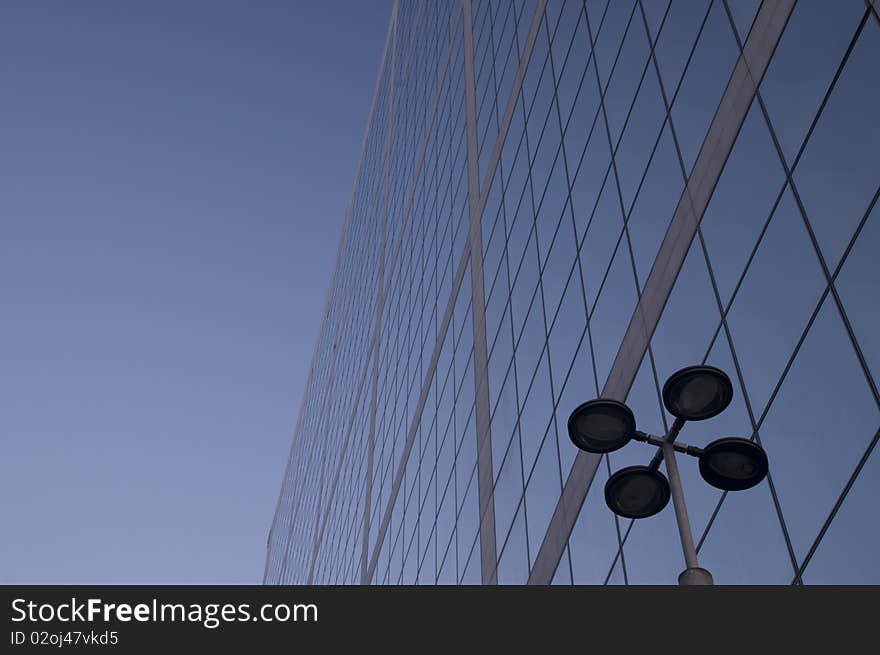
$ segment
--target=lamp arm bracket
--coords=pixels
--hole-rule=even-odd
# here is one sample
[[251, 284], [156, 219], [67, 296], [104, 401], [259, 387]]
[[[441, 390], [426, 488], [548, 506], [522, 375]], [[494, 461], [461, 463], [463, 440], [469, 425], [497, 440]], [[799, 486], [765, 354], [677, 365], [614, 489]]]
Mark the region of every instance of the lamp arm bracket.
[[[662, 447], [667, 441], [667, 439], [640, 431], [636, 431], [633, 436], [634, 439], [655, 446]], [[678, 442], [672, 442], [673, 449], [677, 452], [697, 457], [703, 454], [703, 449], [698, 447]]]

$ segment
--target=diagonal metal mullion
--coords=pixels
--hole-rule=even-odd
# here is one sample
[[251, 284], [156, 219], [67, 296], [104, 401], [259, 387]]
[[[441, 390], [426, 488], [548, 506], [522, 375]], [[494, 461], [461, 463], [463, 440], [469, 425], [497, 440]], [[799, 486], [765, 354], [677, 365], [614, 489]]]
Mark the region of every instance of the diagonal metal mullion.
[[[625, 397], [634, 378], [691, 242], [753, 98], [793, 7], [793, 1], [775, 3], [762, 3], [743, 53], [736, 62], [683, 193], [666, 233], [607, 380], [602, 394], [611, 397]], [[548, 584], [552, 579], [579, 512], [593, 479], [600, 458], [580, 452], [576, 457], [546, 533], [528, 582], [536, 584]]]
[[[468, 238], [464, 244], [446, 310], [438, 332], [438, 337], [425, 375], [421, 393], [400, 459], [388, 502], [368, 567], [368, 580], [371, 580], [378, 561], [378, 557], [388, 526], [407, 462], [420, 422], [421, 416], [445, 335], [470, 256], [470, 242]], [[530, 59], [538, 27], [546, 5], [546, 0], [538, 0], [524, 51], [520, 63], [505, 115], [507, 120], [503, 131], [500, 131], [493, 152], [499, 152], [505, 138], [515, 102], [522, 84], [525, 69]], [[488, 171], [483, 193], [480, 197], [479, 212], [481, 216], [488, 197], [488, 188], [494, 175], [497, 164], [497, 156]]]
[[[757, 433], [770, 409], [795, 358], [827, 295], [833, 288], [833, 284], [864, 222], [877, 200], [876, 193], [835, 269], [832, 273], [810, 319], [802, 333], [755, 425], [755, 433]], [[865, 15], [839, 64], [796, 154], [790, 168], [792, 175], [795, 170], [842, 72], [864, 25]], [[739, 277], [729, 300], [722, 313], [722, 321], [729, 312], [777, 207], [791, 181], [791, 176], [786, 176], [756, 242], [753, 247], [745, 266]], [[720, 322], [707, 351], [707, 356], [724, 324]], [[700, 543], [705, 539], [706, 532], [711, 525], [718, 508], [707, 526]], [[796, 578], [801, 567], [795, 564]], [[719, 508], [724, 499], [723, 495], [719, 502]]]
[[[740, 363], [727, 321], [714, 272], [702, 232], [701, 226], [697, 226], [697, 236], [706, 264], [713, 293], [727, 339], [738, 381], [743, 392], [745, 405], [751, 426], [757, 438], [757, 432], [754, 411], [743, 377]], [[796, 573], [797, 564], [788, 528], [781, 509], [772, 476], [769, 472], [767, 478], [772, 499], [790, 560]], [[674, 145], [682, 174], [686, 181], [686, 170], [673, 120], [670, 114], [669, 123]], [[727, 6], [726, 0], [722, 0], [730, 22], [730, 27], [737, 42], [738, 50], [742, 54], [742, 44], [739, 39], [735, 24]], [[655, 68], [665, 104], [666, 94], [659, 71], [659, 65], [655, 62]], [[755, 95], [760, 99], [759, 90]], [[645, 18], [645, 24], [647, 30], [647, 22]]]
[[[831, 289], [831, 285], [826, 285], [818, 299], [814, 308], [778, 380], [762, 413], [756, 421], [756, 432], [759, 431], [772, 406], [775, 399], [797, 356]], [[874, 208], [880, 196], [880, 187], [879, 185], [872, 199], [863, 215], [831, 277], [833, 283], [842, 269], [866, 222]], [[708, 530], [711, 526], [711, 519], [700, 540], [701, 544], [706, 537]], [[719, 501], [719, 507], [723, 500], [723, 496]]]
[[[577, 231], [573, 205], [571, 201], [572, 186], [571, 177], [569, 172], [568, 159], [565, 148], [564, 137], [566, 130], [568, 126], [568, 122], [563, 126], [562, 118], [558, 103], [558, 95], [557, 90], [558, 84], [554, 83], [554, 98], [557, 104], [557, 117], [559, 125], [564, 168], [566, 177], [567, 190], [568, 196], [568, 207], [574, 236], [577, 241]], [[614, 146], [611, 152], [612, 162], [614, 162], [614, 154], [622, 141], [629, 119], [637, 98], [640, 92], [642, 83], [646, 72], [643, 70], [642, 76], [635, 91], [633, 101], [629, 108], [628, 113], [624, 121], [618, 141]], [[628, 583], [628, 575], [623, 550], [623, 540], [621, 535], [619, 518], [615, 514], [615, 527], [625, 584]], [[598, 71], [595, 65], [595, 57], [593, 57], [594, 63], [594, 67], [597, 77], [597, 87], [600, 92], [600, 106], [605, 124], [610, 146], [611, 144], [610, 132], [608, 127], [606, 110], [604, 104], [604, 93], [602, 93], [601, 84], [598, 78]], [[589, 332], [589, 312], [586, 305], [586, 293], [583, 278], [583, 273], [580, 258], [578, 255], [577, 260], [582, 293], [584, 300], [584, 305], [587, 316], [585, 328]], [[623, 216], [623, 220], [624, 230], [627, 230], [627, 225], [629, 217], [629, 213], [624, 211], [622, 196], [620, 189], [619, 182], [616, 179], [619, 199]], [[596, 392], [598, 396], [598, 386], [597, 375], [595, 365], [595, 356], [592, 345], [592, 338], [590, 337], [591, 356], [593, 364], [593, 374], [596, 385]], [[654, 153], [652, 148], [652, 152], [646, 165], [644, 174], [636, 191], [636, 197], [637, 197]], [[569, 572], [572, 582], [574, 581], [574, 575], [570, 552], [568, 551], [568, 560]], [[671, 2], [668, 2], [664, 12], [660, 26], [661, 31], [666, 19]], [[589, 30], [589, 19], [587, 15], [586, 7], [583, 2], [581, 12], [584, 16]], [[649, 34], [648, 37], [650, 51], [649, 56], [652, 56], [655, 43], [651, 41]], [[634, 270], [637, 292], [641, 292], [639, 286], [637, 273]], [[591, 40], [591, 55], [595, 50], [595, 42]], [[606, 456], [606, 464], [610, 476], [610, 461]], [[626, 38], [626, 30], [621, 38], [621, 48]], [[632, 248], [629, 244], [629, 254], [632, 262]], [[556, 403], [554, 403], [554, 419], [555, 417], [555, 411]], [[556, 315], [554, 315], [553, 322], [555, 324]], [[551, 53], [551, 67], [552, 65], [552, 51]], [[611, 80], [611, 76], [609, 76], [609, 85]], [[627, 232], [627, 239], [629, 243], [629, 237]], [[632, 205], [635, 206], [635, 198]], [[617, 177], [615, 168], [615, 179]], [[584, 78], [582, 76], [581, 85]], [[662, 125], [660, 132], [662, 135]], [[565, 284], [567, 288], [568, 280]]]

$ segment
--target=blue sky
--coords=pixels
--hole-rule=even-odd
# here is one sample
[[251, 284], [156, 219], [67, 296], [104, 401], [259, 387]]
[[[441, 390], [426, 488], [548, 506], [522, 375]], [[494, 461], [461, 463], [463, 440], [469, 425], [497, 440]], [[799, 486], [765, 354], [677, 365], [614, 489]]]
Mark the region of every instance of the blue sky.
[[5, 2], [0, 9], [0, 285], [0, 523], [0, 583], [255, 583], [262, 577], [265, 544], [349, 196], [390, 12], [390, 3], [176, 2]]

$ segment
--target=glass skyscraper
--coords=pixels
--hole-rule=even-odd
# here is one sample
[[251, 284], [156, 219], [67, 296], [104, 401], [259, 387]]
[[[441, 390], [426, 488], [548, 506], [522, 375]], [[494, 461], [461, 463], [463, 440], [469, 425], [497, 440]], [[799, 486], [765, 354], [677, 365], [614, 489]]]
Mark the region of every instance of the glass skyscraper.
[[876, 546], [880, 533], [880, 454], [876, 448], [880, 423], [880, 208], [880, 3], [876, 0], [401, 0], [395, 3], [328, 299], [267, 545], [265, 583], [471, 584], [674, 584], [684, 565], [672, 507], [638, 522], [618, 518], [606, 507], [602, 491], [610, 473], [625, 465], [649, 463], [654, 450], [635, 443], [604, 457], [578, 451], [567, 437], [566, 418], [579, 403], [603, 395], [629, 404], [641, 430], [663, 435], [671, 423], [659, 396], [663, 382], [672, 371], [700, 362], [719, 366], [734, 380], [734, 403], [719, 417], [686, 426], [682, 439], [701, 446], [722, 435], [757, 439], [769, 455], [769, 478], [748, 491], [725, 494], [705, 484], [689, 457], [678, 460], [701, 562], [719, 583], [880, 583]]

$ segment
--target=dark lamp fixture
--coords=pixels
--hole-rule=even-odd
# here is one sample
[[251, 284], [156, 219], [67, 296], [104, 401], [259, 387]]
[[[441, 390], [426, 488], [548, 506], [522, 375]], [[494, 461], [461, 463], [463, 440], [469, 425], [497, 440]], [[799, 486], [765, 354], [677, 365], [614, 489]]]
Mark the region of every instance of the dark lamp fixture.
[[766, 453], [759, 445], [748, 439], [736, 437], [729, 437], [715, 440], [707, 446], [699, 458], [699, 469], [702, 476], [707, 483], [717, 488], [728, 491], [736, 491], [748, 489], [757, 485], [765, 478], [768, 470], [768, 461]]
[[617, 515], [625, 518], [638, 519], [649, 517], [658, 513], [666, 506], [670, 498], [670, 486], [665, 476], [657, 470], [647, 466], [638, 465], [624, 468], [614, 473], [607, 481], [604, 492], [607, 506]]
[[580, 449], [588, 452], [601, 454], [615, 451], [628, 443], [635, 432], [636, 425], [632, 411], [623, 403], [610, 399], [595, 399], [582, 404], [573, 411], [568, 420], [568, 431], [571, 441]]
[[664, 385], [662, 394], [665, 407], [674, 416], [680, 419], [696, 421], [711, 418], [722, 412], [731, 402], [733, 395], [733, 388], [729, 377], [722, 371], [714, 367], [701, 365], [684, 368], [671, 375]]

